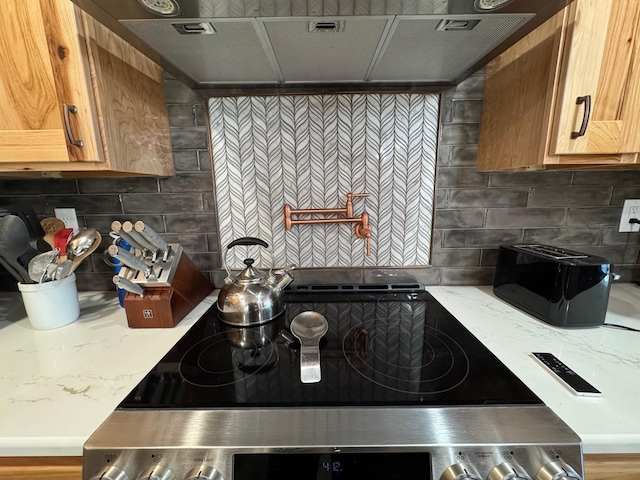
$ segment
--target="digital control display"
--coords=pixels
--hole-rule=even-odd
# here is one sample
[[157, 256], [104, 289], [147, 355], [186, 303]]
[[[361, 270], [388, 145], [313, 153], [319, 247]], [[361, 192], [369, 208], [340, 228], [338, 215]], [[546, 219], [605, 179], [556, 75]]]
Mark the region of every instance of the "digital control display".
[[410, 452], [406, 453], [319, 453], [271, 454], [234, 454], [233, 480], [370, 480], [376, 478], [387, 480], [432, 480], [429, 454], [421, 452]]

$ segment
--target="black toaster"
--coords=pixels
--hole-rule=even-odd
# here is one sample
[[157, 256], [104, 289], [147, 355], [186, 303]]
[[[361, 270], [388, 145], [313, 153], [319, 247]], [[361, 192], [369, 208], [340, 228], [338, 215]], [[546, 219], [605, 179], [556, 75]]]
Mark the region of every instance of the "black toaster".
[[594, 327], [604, 324], [608, 303], [612, 278], [611, 265], [604, 258], [548, 245], [516, 245], [500, 246], [493, 289], [495, 295], [516, 307], [551, 325], [568, 328]]

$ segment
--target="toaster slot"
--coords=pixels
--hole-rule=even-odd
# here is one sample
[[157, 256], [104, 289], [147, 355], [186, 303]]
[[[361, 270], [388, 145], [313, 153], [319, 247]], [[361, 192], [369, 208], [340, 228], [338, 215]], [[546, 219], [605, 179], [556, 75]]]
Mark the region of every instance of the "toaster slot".
[[568, 259], [575, 259], [588, 258], [588, 255], [548, 245], [533, 244], [535, 245], [515, 245], [516, 248], [557, 260]]

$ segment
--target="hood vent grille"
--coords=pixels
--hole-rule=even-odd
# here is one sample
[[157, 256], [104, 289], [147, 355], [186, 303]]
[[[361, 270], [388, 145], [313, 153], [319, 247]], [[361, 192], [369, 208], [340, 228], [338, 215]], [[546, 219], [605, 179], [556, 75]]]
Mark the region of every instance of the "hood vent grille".
[[216, 33], [216, 31], [212, 24], [208, 23], [172, 23], [172, 25], [180, 34], [185, 35], [212, 34]]
[[309, 21], [309, 33], [336, 33], [344, 31], [344, 21], [331, 21], [324, 20], [320, 21]]
[[71, 0], [178, 77], [193, 86], [231, 88], [238, 84], [257, 86], [292, 85], [291, 91], [301, 91], [301, 84], [340, 85], [341, 91], [362, 91], [357, 84], [368, 84], [364, 90], [374, 91], [377, 84], [396, 84], [402, 89], [427, 86], [444, 87], [458, 83], [550, 17], [566, 7], [569, 0]]
[[436, 30], [441, 31], [468, 31], [473, 29], [481, 20], [443, 20], [437, 25]]
[[[408, 16], [378, 16], [331, 19], [273, 18], [200, 19], [202, 23], [187, 23], [186, 31], [177, 32], [175, 20], [123, 21], [121, 22], [199, 84], [269, 83], [274, 84], [314, 83], [411, 82], [445, 82], [460, 75], [470, 66], [497, 45], [507, 35], [529, 20], [532, 15], [522, 14], [476, 18], [447, 16], [443, 18]], [[441, 30], [436, 27], [444, 20], [454, 24], [474, 22], [474, 29]], [[215, 35], [198, 34], [201, 26], [210, 25], [215, 20]], [[309, 34], [312, 25], [319, 34]]]

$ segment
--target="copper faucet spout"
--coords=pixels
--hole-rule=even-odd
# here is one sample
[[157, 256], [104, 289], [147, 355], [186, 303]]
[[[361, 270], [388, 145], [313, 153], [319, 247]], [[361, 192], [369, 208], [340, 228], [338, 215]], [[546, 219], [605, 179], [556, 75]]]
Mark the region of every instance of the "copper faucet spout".
[[[290, 230], [293, 225], [308, 224], [350, 223], [356, 223], [354, 230], [358, 238], [366, 239], [366, 248], [367, 256], [370, 255], [370, 240], [372, 232], [369, 222], [369, 216], [367, 212], [363, 212], [360, 217], [353, 217], [353, 204], [352, 199], [355, 197], [369, 197], [368, 193], [353, 194], [347, 192], [345, 208], [307, 209], [292, 209], [289, 204], [284, 204], [285, 230]], [[301, 219], [293, 220], [291, 215], [319, 215], [317, 214], [330, 215], [340, 215], [344, 213], [345, 217]]]

